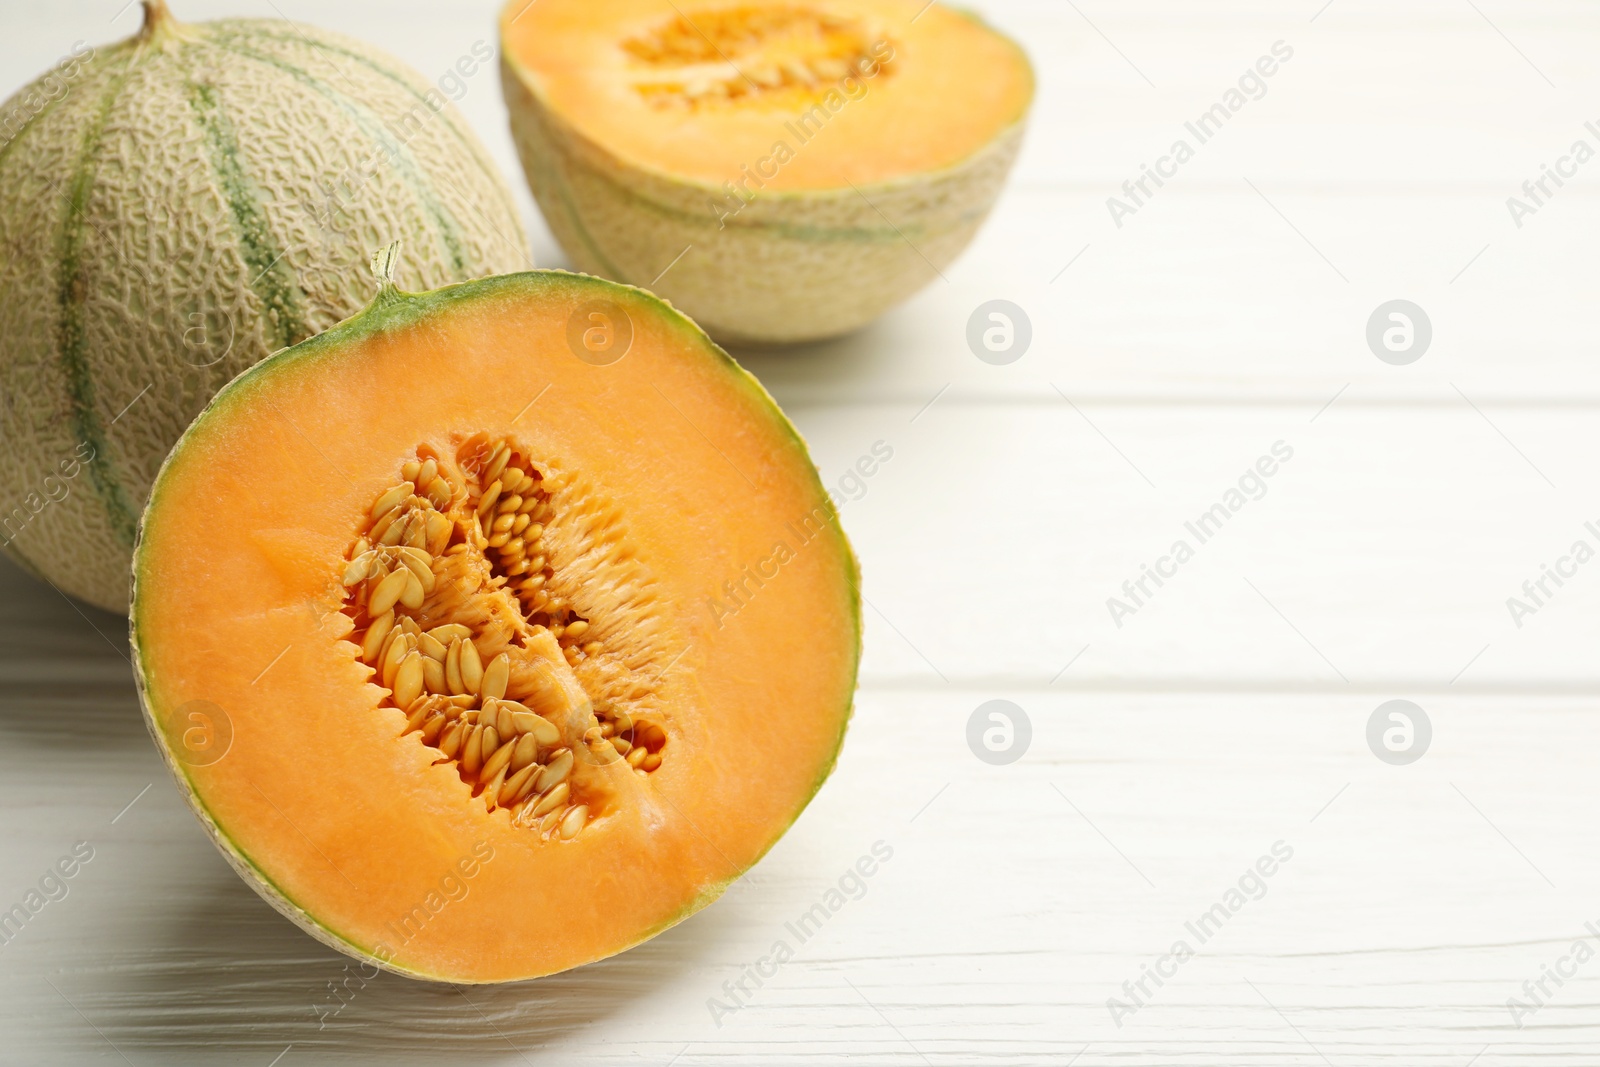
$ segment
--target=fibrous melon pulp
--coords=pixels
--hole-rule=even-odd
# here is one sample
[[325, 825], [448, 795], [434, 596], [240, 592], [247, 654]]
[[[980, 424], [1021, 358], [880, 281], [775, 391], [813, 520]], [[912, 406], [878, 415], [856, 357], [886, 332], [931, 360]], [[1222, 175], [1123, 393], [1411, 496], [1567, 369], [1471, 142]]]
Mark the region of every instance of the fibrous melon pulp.
[[181, 439], [156, 481], [136, 556], [132, 630], [145, 713], [184, 791], [232, 864], [269, 900], [329, 945], [409, 975], [466, 983], [545, 975], [611, 954], [661, 931], [713, 899], [787, 829], [832, 767], [849, 713], [860, 644], [856, 565], [803, 444], [761, 388], [683, 316], [649, 294], [582, 275], [531, 271], [409, 296], [388, 289], [365, 314], [262, 362], [226, 388]]
[[723, 341], [789, 342], [833, 336], [857, 328], [926, 284], [966, 246], [993, 203], [1017, 151], [1033, 90], [1032, 72], [1021, 48], [972, 17], [923, 0], [538, 0], [510, 0], [501, 20], [503, 83], [524, 170], [547, 221], [578, 268], [659, 291]]
[[[0, 382], [5, 448], [0, 449], [0, 543], [13, 558], [66, 592], [119, 613], [127, 609], [129, 552], [152, 477], [171, 445], [218, 388], [265, 355], [323, 330], [362, 308], [370, 291], [366, 265], [371, 249], [399, 237], [408, 241], [408, 281], [427, 288], [531, 265], [516, 211], [487, 154], [438, 88], [393, 59], [359, 42], [278, 19], [179, 24], [159, 0], [146, 0], [145, 22], [137, 37], [97, 51], [85, 47], [0, 109]], [[491, 49], [462, 59], [481, 66]]]

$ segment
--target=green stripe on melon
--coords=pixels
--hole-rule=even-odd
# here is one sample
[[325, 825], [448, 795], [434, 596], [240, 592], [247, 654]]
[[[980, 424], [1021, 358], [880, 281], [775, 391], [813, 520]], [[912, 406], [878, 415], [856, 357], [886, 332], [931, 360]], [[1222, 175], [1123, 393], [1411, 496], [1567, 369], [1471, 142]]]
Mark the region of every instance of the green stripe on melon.
[[139, 514], [114, 466], [108, 462], [106, 436], [98, 415], [84, 322], [87, 283], [84, 274], [87, 198], [92, 189], [106, 125], [113, 106], [128, 82], [142, 53], [135, 52], [128, 58], [123, 71], [110, 84], [95, 109], [66, 191], [56, 243], [57, 266], [58, 335], [56, 340], [67, 385], [72, 426], [78, 439], [90, 447], [89, 469], [115, 538], [120, 545], [132, 549]]
[[262, 194], [240, 165], [238, 139], [233, 123], [224, 112], [214, 90], [204, 84], [188, 84], [195, 121], [203, 133], [213, 172], [228, 204], [242, 256], [254, 276], [250, 284], [268, 312], [269, 340], [275, 348], [287, 347], [310, 335], [303, 318], [304, 295], [283, 263], [284, 250], [279, 248], [260, 208]]
[[[8, 447], [0, 450], [0, 548], [65, 592], [112, 611], [126, 611], [129, 552], [149, 486], [168, 449], [219, 387], [262, 358], [349, 317], [369, 300], [367, 254], [376, 243], [406, 240], [408, 284], [426, 289], [530, 266], [525, 237], [507, 186], [466, 126], [427, 81], [394, 59], [351, 39], [304, 27], [291, 37], [275, 20], [177, 24], [159, 0], [146, 0], [146, 25], [135, 38], [83, 58], [24, 89], [0, 108], [14, 134], [0, 149], [0, 420]], [[66, 91], [53, 96], [42, 87], [62, 82]]]
[[379, 147], [427, 210], [436, 235], [456, 268], [462, 268], [464, 263], [454, 219], [441, 207], [427, 181], [419, 175], [417, 165], [404, 145], [394, 138], [386, 135], [383, 125], [375, 116], [336, 90], [325, 81], [312, 76], [308, 71], [246, 47], [232, 46], [227, 49], [236, 55], [273, 67], [302, 83], [345, 112], [371, 144]]

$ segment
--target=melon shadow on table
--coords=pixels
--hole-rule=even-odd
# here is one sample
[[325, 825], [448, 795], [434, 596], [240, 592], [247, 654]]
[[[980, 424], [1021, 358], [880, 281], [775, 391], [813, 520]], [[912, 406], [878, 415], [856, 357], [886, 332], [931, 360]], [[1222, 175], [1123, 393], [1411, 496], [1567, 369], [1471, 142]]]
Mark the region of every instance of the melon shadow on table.
[[0, 555], [0, 735], [7, 743], [50, 750], [40, 757], [55, 758], [65, 751], [74, 755], [118, 751], [149, 753], [149, 739], [142, 722], [133, 678], [124, 617], [74, 601]]
[[315, 1049], [425, 1055], [456, 1051], [482, 1052], [542, 1049], [582, 1035], [624, 1011], [633, 1000], [649, 996], [726, 956], [726, 946], [741, 937], [736, 915], [713, 907], [643, 944], [611, 958], [548, 977], [499, 985], [458, 985], [421, 981], [376, 970], [319, 943], [278, 913], [233, 872], [195, 826], [191, 847], [180, 849], [181, 876], [163, 900], [148, 894], [122, 905], [139, 912], [114, 950], [89, 952], [94, 965], [58, 978], [88, 1019], [116, 1046], [180, 1053], [201, 1048], [280, 1051], [290, 1043], [301, 1053]]
[[844, 395], [853, 395], [882, 380], [885, 367], [895, 359], [891, 338], [896, 328], [892, 315], [842, 335], [824, 340], [782, 344], [727, 343], [722, 346], [747, 370], [758, 378], [780, 404], [785, 403], [791, 390], [803, 390], [823, 385]]

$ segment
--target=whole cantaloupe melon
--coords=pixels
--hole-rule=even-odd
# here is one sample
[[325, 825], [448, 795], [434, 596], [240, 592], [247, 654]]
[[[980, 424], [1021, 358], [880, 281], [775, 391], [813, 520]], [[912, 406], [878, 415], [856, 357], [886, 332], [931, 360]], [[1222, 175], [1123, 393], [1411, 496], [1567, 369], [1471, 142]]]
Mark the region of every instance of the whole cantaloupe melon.
[[486, 152], [447, 101], [474, 76], [492, 78], [493, 49], [481, 41], [435, 86], [391, 57], [348, 38], [279, 20], [175, 21], [160, 0], [145, 0], [145, 25], [131, 40], [97, 50], [83, 48], [0, 107], [0, 473], [0, 543], [11, 557], [64, 592], [113, 611], [127, 610], [130, 553], [148, 488], [168, 450], [217, 389], [270, 352], [297, 343], [358, 311], [367, 301], [370, 248], [404, 238], [411, 284], [423, 289], [530, 266], [526, 241], [509, 193]]

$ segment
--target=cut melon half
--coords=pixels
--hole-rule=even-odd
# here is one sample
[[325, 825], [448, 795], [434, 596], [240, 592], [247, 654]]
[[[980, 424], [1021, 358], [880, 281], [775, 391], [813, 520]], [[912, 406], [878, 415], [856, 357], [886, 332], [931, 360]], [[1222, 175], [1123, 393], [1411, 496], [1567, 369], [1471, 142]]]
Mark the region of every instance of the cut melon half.
[[976, 18], [924, 0], [509, 0], [501, 19], [503, 82], [514, 136], [533, 192], [554, 233], [579, 269], [654, 288], [723, 341], [788, 342], [828, 337], [857, 328], [936, 278], [971, 239], [996, 198], [1020, 145], [1035, 83], [1023, 49]]
[[268, 900], [328, 945], [406, 975], [457, 982], [494, 982], [548, 974], [610, 955], [662, 931], [715, 898], [785, 832], [832, 768], [850, 712], [860, 645], [856, 564], [802, 441], [762, 388], [685, 317], [648, 293], [580, 275], [536, 270], [410, 295], [387, 286], [365, 313], [262, 362], [226, 387], [184, 435], [157, 477], [136, 552], [131, 630], [146, 718], [183, 791], [232, 865]]

